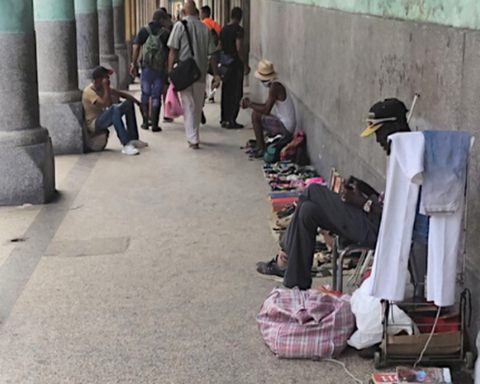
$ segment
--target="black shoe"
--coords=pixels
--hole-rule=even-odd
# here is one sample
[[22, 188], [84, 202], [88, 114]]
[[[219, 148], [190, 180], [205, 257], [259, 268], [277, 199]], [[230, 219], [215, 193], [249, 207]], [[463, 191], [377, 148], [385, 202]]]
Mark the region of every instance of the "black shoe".
[[227, 122], [223, 121], [220, 121], [220, 124], [222, 128], [227, 128]]
[[276, 261], [276, 258], [274, 258], [268, 262], [261, 262], [257, 263], [257, 271], [260, 276], [267, 279], [279, 282], [283, 282], [284, 275], [286, 270], [279, 267]]
[[142, 123], [141, 128], [145, 130], [149, 130], [149, 124], [147, 123]]
[[174, 122], [174, 119], [170, 118], [164, 117], [163, 122], [167, 123], [171, 123]]
[[205, 125], [207, 122], [204, 112], [202, 110], [201, 123], [203, 125]]
[[213, 95], [212, 97], [208, 98], [208, 101], [211, 103], [215, 103], [215, 99]]
[[160, 111], [160, 107], [153, 107], [152, 110], [152, 132], [161, 132], [162, 130], [160, 126], [159, 127]]
[[235, 122], [225, 122], [225, 128], [228, 129], [243, 129], [244, 127], [244, 126], [239, 124]]
[[234, 121], [232, 125], [234, 127], [232, 128], [239, 129], [243, 129], [244, 127], [244, 125], [240, 124], [235, 121]]

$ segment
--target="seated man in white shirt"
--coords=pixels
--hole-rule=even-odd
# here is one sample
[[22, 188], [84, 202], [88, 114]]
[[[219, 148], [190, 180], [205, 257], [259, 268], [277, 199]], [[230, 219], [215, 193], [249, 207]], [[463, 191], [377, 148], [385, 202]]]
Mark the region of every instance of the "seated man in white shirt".
[[[336, 194], [327, 188], [317, 184], [312, 185], [306, 189], [300, 197], [293, 217], [280, 243], [281, 247], [279, 254], [269, 262], [262, 262], [257, 264], [257, 271], [261, 276], [277, 281], [282, 278], [284, 286], [290, 288], [297, 287], [303, 290], [311, 288], [312, 281], [311, 272], [317, 232], [318, 228], [331, 232], [350, 242], [372, 247], [376, 244], [383, 207], [381, 195], [366, 183], [351, 176], [347, 181], [341, 194]], [[396, 99], [387, 99], [372, 106], [367, 121], [368, 127], [362, 134], [363, 138], [375, 133], [377, 141], [388, 154], [388, 136], [398, 132], [410, 132], [406, 115], [408, 111], [403, 102]]]
[[252, 115], [252, 122], [256, 138], [256, 149], [252, 152], [251, 157], [256, 158], [262, 158], [266, 148], [264, 134], [265, 133], [270, 137], [274, 137], [278, 135], [287, 136], [294, 134], [296, 126], [296, 116], [295, 107], [291, 96], [285, 86], [277, 80], [278, 75], [275, 71], [272, 63], [266, 60], [261, 60], [255, 73], [255, 77], [262, 82], [263, 86], [268, 88], [268, 98], [264, 104], [252, 103], [249, 98], [243, 98], [241, 106], [244, 109], [250, 108], [253, 110]]

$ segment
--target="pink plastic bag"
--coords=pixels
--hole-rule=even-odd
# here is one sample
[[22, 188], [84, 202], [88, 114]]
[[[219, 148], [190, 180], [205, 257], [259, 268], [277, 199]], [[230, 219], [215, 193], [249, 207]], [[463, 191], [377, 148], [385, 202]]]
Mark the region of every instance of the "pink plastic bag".
[[177, 118], [183, 115], [184, 111], [180, 101], [177, 93], [176, 93], [172, 84], [170, 84], [166, 97], [165, 104], [165, 117], [173, 119]]

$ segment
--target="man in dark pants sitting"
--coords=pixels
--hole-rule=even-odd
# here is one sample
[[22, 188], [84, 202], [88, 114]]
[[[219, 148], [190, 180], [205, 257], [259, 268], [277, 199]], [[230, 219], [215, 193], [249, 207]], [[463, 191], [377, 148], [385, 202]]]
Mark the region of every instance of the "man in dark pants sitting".
[[[322, 186], [314, 184], [307, 188], [300, 197], [293, 217], [280, 243], [281, 247], [279, 255], [268, 263], [262, 262], [257, 264], [257, 271], [263, 276], [275, 280], [282, 278], [284, 286], [290, 288], [297, 287], [303, 290], [311, 288], [312, 281], [311, 271], [318, 228], [331, 232], [350, 242], [374, 247], [376, 243], [379, 229], [383, 206], [381, 195], [361, 180], [351, 177], [346, 181], [342, 194], [337, 194]], [[376, 104], [371, 108], [367, 122], [369, 126], [361, 135], [365, 137], [375, 133], [377, 141], [388, 154], [388, 136], [398, 132], [406, 132], [410, 131], [407, 121], [407, 109], [403, 103], [396, 99], [387, 99]]]

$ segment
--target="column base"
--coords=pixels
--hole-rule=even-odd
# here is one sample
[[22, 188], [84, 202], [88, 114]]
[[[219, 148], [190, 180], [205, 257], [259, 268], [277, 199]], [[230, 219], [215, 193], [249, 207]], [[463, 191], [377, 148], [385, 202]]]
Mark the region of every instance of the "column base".
[[115, 47], [115, 53], [118, 57], [118, 64], [119, 68], [118, 75], [118, 88], [122, 90], [127, 90], [130, 83], [129, 64], [127, 48], [125, 44], [121, 45]]
[[54, 155], [66, 154], [79, 154], [84, 153], [86, 140], [86, 128], [84, 118], [82, 102], [72, 102], [74, 103], [50, 104], [40, 104], [40, 121], [42, 126], [48, 127], [49, 132], [52, 140]]
[[46, 133], [47, 140], [43, 142], [22, 146], [16, 145], [12, 142], [8, 142], [2, 143], [0, 154], [0, 205], [46, 204], [53, 198], [55, 191], [55, 173], [54, 160], [51, 140]]

